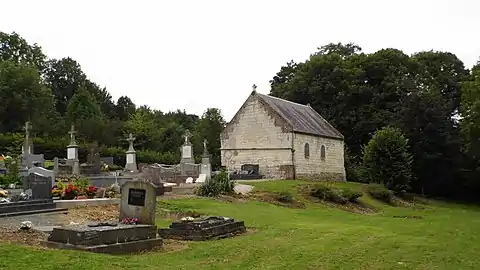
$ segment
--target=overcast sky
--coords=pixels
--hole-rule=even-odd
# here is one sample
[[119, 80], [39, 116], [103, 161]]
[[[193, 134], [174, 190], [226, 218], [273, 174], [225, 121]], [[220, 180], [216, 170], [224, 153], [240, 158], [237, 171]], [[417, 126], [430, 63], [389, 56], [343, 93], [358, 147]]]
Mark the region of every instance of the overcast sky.
[[424, 50], [441, 50], [453, 52], [470, 68], [480, 57], [480, 37], [478, 33], [480, 0], [338, 0], [322, 1], [244, 0], [240, 1], [222, 0], [121, 1], [95, 0], [72, 1], [66, 0], [0, 0], [0, 31], [7, 32], [15, 31], [30, 42], [37, 42], [50, 58], [59, 58], [69, 56], [78, 61], [89, 78], [100, 85], [106, 87], [115, 100], [126, 94], [138, 105], [146, 104], [153, 108], [165, 111], [184, 109], [189, 113], [201, 114], [209, 107], [220, 108], [228, 122], [250, 93], [252, 84], [258, 85], [257, 92], [269, 93], [269, 81], [288, 60], [303, 61], [320, 46], [332, 42], [353, 42], [361, 46], [365, 52], [373, 52], [381, 48], [392, 47], [400, 49], [409, 54]]

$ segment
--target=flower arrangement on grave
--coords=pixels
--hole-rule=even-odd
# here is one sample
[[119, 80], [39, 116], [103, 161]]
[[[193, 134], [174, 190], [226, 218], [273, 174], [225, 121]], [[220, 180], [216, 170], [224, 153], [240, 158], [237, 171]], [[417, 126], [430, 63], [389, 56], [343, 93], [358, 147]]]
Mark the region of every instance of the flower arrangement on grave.
[[98, 189], [97, 188], [97, 187], [90, 185], [87, 189], [85, 193], [87, 197], [87, 198], [91, 198], [95, 197], [96, 194]]
[[121, 220], [121, 224], [134, 225], [138, 224], [140, 222], [138, 218], [132, 218], [126, 217], [128, 218], [125, 218]]
[[115, 198], [116, 195], [120, 193], [120, 187], [116, 184], [112, 184], [112, 185], [106, 188], [105, 193], [105, 197], [110, 198]]
[[71, 183], [67, 185], [62, 195], [62, 199], [69, 200], [71, 200], [75, 198], [78, 194], [80, 190], [79, 189], [75, 184]]
[[61, 197], [63, 192], [63, 187], [58, 187], [60, 186], [56, 185], [52, 187], [52, 197]]

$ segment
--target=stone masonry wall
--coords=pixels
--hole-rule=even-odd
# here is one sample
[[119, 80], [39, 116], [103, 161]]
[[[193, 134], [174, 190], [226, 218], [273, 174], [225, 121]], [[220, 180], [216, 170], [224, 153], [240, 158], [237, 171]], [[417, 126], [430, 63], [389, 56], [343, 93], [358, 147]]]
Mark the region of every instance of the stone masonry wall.
[[283, 165], [292, 165], [291, 149], [292, 144], [291, 139], [292, 134], [283, 132], [281, 127], [275, 125], [275, 120], [258, 100], [255, 96], [250, 96], [247, 100], [244, 106], [239, 112], [237, 116], [221, 135], [221, 148], [226, 150], [221, 150], [222, 165], [231, 170], [239, 170], [243, 164], [259, 164], [260, 173], [267, 178], [283, 178], [284, 174], [280, 167]]
[[[344, 152], [344, 141], [339, 140], [296, 133], [294, 138], [295, 150], [295, 161], [297, 178], [301, 179], [302, 178], [314, 180], [330, 180], [345, 181]], [[305, 144], [309, 143], [309, 157], [305, 159]], [[321, 146], [325, 145], [325, 159], [322, 161], [321, 154]]]

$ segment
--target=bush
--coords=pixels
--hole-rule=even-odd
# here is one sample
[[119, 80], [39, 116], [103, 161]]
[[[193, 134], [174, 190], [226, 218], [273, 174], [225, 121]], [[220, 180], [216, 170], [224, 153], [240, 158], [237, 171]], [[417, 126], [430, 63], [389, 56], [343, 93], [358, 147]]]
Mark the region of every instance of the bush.
[[376, 184], [370, 184], [367, 188], [367, 192], [374, 198], [389, 204], [393, 204], [394, 195], [393, 192], [385, 188], [384, 186]]
[[310, 195], [316, 198], [327, 201], [343, 204], [347, 202], [347, 199], [344, 198], [339, 191], [322, 183], [321, 183], [314, 185], [312, 189], [310, 191]]
[[196, 194], [200, 196], [211, 197], [216, 197], [222, 194], [232, 194], [234, 191], [235, 182], [229, 179], [228, 171], [223, 170], [218, 174], [211, 179], [204, 183], [196, 190]]
[[350, 189], [343, 189], [341, 192], [341, 196], [343, 197], [350, 202], [354, 203], [358, 202], [358, 199], [364, 194], [361, 192]]
[[287, 191], [283, 191], [276, 194], [275, 195], [275, 199], [280, 202], [287, 203], [292, 203], [294, 200], [293, 195]]
[[412, 157], [408, 150], [408, 141], [399, 129], [391, 127], [386, 127], [374, 133], [375, 134], [364, 149], [363, 161], [360, 173], [362, 180], [367, 183], [377, 183], [382, 184], [388, 188], [397, 192], [405, 190], [408, 190], [412, 175], [411, 171]]

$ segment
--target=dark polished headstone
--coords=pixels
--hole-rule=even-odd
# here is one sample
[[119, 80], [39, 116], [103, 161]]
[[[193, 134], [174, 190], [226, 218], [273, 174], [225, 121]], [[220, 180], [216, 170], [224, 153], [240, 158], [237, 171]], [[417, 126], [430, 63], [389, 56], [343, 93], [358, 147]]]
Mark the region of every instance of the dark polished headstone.
[[30, 173], [28, 177], [27, 184], [27, 189], [31, 189], [32, 191], [32, 199], [51, 199], [52, 197], [51, 189], [52, 187], [52, 177], [45, 176], [37, 173]]
[[237, 221], [231, 218], [221, 217], [210, 217], [208, 218], [199, 220], [174, 222], [171, 224], [169, 229], [159, 229], [158, 233], [161, 237], [169, 239], [184, 240], [203, 241], [211, 239], [217, 239], [231, 237], [237, 234], [245, 233], [246, 229], [243, 221]]

